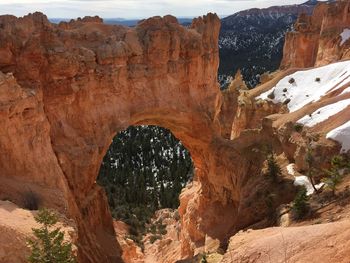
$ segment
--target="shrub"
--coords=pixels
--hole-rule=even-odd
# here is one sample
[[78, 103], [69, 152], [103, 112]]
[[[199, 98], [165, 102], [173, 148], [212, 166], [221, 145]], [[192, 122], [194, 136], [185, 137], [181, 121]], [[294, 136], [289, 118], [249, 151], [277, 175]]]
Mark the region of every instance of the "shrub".
[[207, 260], [207, 256], [204, 254], [202, 257], [200, 262], [203, 263], [207, 263], [208, 261]]
[[25, 209], [32, 210], [38, 210], [39, 206], [39, 198], [35, 193], [30, 190], [23, 194], [23, 206]]
[[275, 155], [273, 152], [270, 152], [267, 156], [268, 173], [269, 177], [276, 181], [279, 175], [281, 175], [281, 169], [276, 160]]
[[287, 88], [285, 88], [284, 87], [283, 92], [287, 92]]
[[322, 80], [318, 77], [316, 77], [315, 82], [320, 82]]
[[272, 100], [275, 98], [274, 90], [270, 93], [269, 93], [267, 97]]
[[291, 84], [295, 83], [295, 79], [294, 78], [290, 78], [288, 82]]
[[339, 170], [335, 168], [331, 168], [331, 169], [325, 171], [327, 175], [327, 177], [322, 179], [322, 182], [325, 184], [326, 188], [330, 189], [332, 192], [333, 197], [336, 193], [337, 186], [342, 182], [343, 177], [344, 176], [340, 175]]
[[336, 193], [337, 187], [342, 181], [343, 177], [340, 173], [339, 170], [348, 166], [347, 162], [344, 157], [343, 157], [339, 155], [335, 155], [331, 160], [331, 168], [323, 171], [326, 173], [327, 177], [323, 178], [322, 181], [325, 184], [326, 188], [330, 189], [332, 192], [333, 197]]
[[287, 99], [282, 103], [285, 105], [286, 105], [292, 100], [289, 98]]
[[292, 209], [291, 208], [292, 216], [295, 219], [300, 219], [304, 217], [308, 211], [309, 209], [308, 198], [306, 194], [307, 192], [305, 187], [302, 187], [298, 192], [293, 202]]
[[36, 238], [35, 240], [28, 240], [28, 245], [32, 252], [28, 259], [29, 262], [34, 263], [42, 263], [46, 262], [55, 263], [71, 263], [76, 262], [75, 258], [72, 252], [72, 244], [64, 241], [64, 233], [58, 228], [52, 229], [58, 220], [54, 212], [47, 209], [41, 209], [35, 217], [35, 219], [38, 223], [42, 225], [40, 228], [32, 228], [33, 233]]
[[299, 123], [295, 123], [294, 126], [294, 130], [299, 133], [302, 132], [304, 126], [302, 125], [304, 124]]
[[343, 156], [339, 155], [335, 155], [331, 160], [331, 166], [337, 169], [348, 168], [350, 168], [350, 164]]

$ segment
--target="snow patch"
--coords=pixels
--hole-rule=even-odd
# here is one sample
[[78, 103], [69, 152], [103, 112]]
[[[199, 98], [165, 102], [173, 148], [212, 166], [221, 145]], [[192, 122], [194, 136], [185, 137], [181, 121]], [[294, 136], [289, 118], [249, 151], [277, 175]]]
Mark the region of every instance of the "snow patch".
[[350, 149], [350, 121], [347, 122], [340, 126], [327, 133], [326, 138], [335, 140], [339, 142], [342, 146], [341, 151], [343, 153], [348, 152]]
[[350, 85], [349, 87], [345, 88], [340, 95], [342, 95], [350, 92]]
[[[296, 164], [292, 163], [288, 165], [287, 165], [286, 169], [290, 175], [294, 176], [295, 180], [294, 181], [294, 185], [297, 186], [304, 186], [306, 189], [307, 193], [306, 193], [308, 196], [314, 193], [314, 189], [308, 177], [303, 175], [299, 176], [295, 176], [295, 165]], [[320, 183], [320, 184], [315, 185], [316, 189], [321, 189], [319, 188], [323, 187], [324, 183]]]
[[[307, 193], [306, 193], [308, 196], [314, 193], [314, 189], [308, 177], [303, 175], [301, 176], [295, 176], [294, 186], [304, 186], [306, 189]], [[320, 184], [315, 185], [315, 187], [317, 190], [323, 187], [324, 183], [320, 183]]]
[[342, 100], [337, 102], [320, 108], [315, 111], [311, 115], [307, 115], [297, 121], [297, 122], [309, 127], [311, 127], [326, 120], [330, 117], [340, 112], [346, 108], [350, 105], [350, 99], [345, 99], [347, 100]]
[[350, 29], [347, 28], [346, 27], [340, 35], [342, 39], [340, 45], [341, 47], [350, 37]]
[[[346, 79], [350, 78], [350, 61], [342, 61], [317, 68], [306, 70], [298, 71], [280, 80], [275, 87], [262, 94], [255, 99], [259, 99], [270, 100], [276, 103], [283, 103], [288, 99], [290, 100], [287, 105], [290, 112], [296, 111], [303, 107], [307, 104], [318, 100], [328, 92], [339, 88], [350, 81]], [[275, 98], [271, 99], [267, 96], [273, 92]]]

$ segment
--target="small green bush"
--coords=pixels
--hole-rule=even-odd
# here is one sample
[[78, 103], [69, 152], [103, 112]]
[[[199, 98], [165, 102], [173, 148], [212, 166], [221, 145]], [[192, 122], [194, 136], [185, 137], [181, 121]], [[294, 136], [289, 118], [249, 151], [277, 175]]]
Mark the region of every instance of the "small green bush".
[[295, 123], [294, 126], [294, 130], [299, 133], [302, 132], [304, 125], [300, 123]]
[[283, 102], [284, 105], [288, 105], [286, 104], [290, 103], [291, 99], [289, 98], [284, 101]]
[[206, 254], [204, 254], [201, 259], [201, 263], [207, 263], [207, 261], [208, 263], [207, 258]]
[[305, 187], [302, 187], [298, 192], [293, 202], [292, 209], [291, 208], [292, 216], [295, 219], [301, 219], [306, 215], [309, 210], [308, 198], [306, 194], [307, 192]]
[[40, 228], [32, 228], [33, 233], [36, 238], [35, 240], [30, 239], [27, 243], [31, 250], [31, 254], [27, 260], [31, 263], [72, 263], [77, 262], [75, 258], [72, 251], [72, 243], [64, 241], [64, 233], [58, 228], [54, 228], [55, 224], [59, 221], [55, 213], [47, 209], [41, 209], [35, 217], [35, 219], [38, 223], [42, 225]]
[[267, 97], [272, 100], [276, 98], [275, 97], [274, 90], [270, 93], [269, 93]]
[[288, 82], [291, 84], [295, 83], [295, 79], [294, 78], [290, 78]]

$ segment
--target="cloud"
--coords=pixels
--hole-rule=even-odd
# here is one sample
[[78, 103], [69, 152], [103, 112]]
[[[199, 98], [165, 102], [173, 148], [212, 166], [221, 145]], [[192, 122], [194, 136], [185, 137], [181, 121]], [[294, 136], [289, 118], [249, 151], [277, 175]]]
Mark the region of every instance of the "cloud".
[[[48, 17], [73, 18], [89, 15], [98, 15], [107, 18], [119, 17], [128, 18], [143, 18], [158, 15], [163, 15], [170, 14], [181, 17], [197, 16], [205, 14], [209, 12], [214, 12], [220, 15], [229, 15], [241, 10], [256, 7], [261, 8], [273, 5], [281, 5], [281, 0], [53, 0], [35, 0], [31, 1], [25, 0], [14, 0], [10, 1], [0, 0], [0, 14], [13, 14], [18, 16], [22, 16], [30, 12], [40, 11], [46, 14]], [[284, 0], [282, 4], [293, 4], [305, 2], [307, 0]]]

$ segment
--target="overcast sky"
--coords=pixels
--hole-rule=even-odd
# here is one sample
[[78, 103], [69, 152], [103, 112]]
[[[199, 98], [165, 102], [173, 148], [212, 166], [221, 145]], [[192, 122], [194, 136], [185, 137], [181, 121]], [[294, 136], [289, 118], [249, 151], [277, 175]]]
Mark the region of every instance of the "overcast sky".
[[297, 4], [307, 1], [305, 0], [32, 0], [0, 0], [0, 14], [12, 14], [18, 16], [22, 16], [30, 12], [41, 11], [51, 18], [72, 18], [81, 17], [87, 15], [98, 15], [105, 18], [143, 18], [158, 15], [162, 15], [171, 14], [179, 17], [196, 16], [202, 15], [210, 12], [214, 12], [221, 16], [229, 15], [241, 10], [256, 7], [260, 8], [267, 7], [274, 5]]

